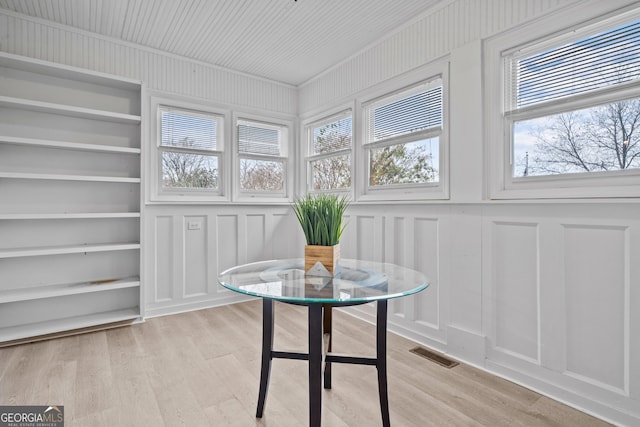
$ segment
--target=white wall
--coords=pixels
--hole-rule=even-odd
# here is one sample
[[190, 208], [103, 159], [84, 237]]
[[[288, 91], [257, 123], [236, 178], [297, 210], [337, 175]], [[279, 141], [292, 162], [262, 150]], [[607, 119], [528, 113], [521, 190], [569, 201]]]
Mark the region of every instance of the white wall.
[[[640, 204], [637, 200], [617, 202], [543, 202], [537, 201], [491, 202], [485, 196], [485, 142], [483, 138], [483, 40], [514, 26], [534, 20], [536, 26], [545, 26], [548, 14], [569, 13], [588, 20], [633, 2], [591, 2], [493, 1], [447, 1], [434, 13], [418, 18], [383, 41], [300, 87], [300, 115], [311, 115], [358, 98], [373, 85], [389, 85], [393, 78], [443, 57], [450, 62], [450, 202], [440, 203], [353, 206], [343, 251], [347, 255], [401, 263], [427, 272], [433, 284], [420, 295], [393, 302], [389, 323], [392, 330], [622, 425], [640, 425], [640, 248]], [[373, 321], [372, 308], [352, 309], [356, 314]]]
[[[419, 17], [384, 40], [303, 85], [299, 90], [83, 33], [0, 12], [0, 50], [141, 79], [151, 89], [207, 99], [217, 104], [289, 115], [312, 115], [346, 102], [367, 89], [446, 55], [450, 63], [450, 201], [436, 203], [352, 206], [343, 246], [343, 255], [395, 262], [425, 271], [433, 281], [428, 291], [391, 303], [390, 329], [622, 425], [640, 425], [640, 229], [640, 204], [637, 200], [624, 202], [493, 202], [485, 200], [482, 92], [482, 40], [521, 23], [536, 20], [544, 26], [544, 16], [572, 6], [576, 1], [528, 0], [456, 0], [443, 2], [433, 13]], [[144, 262], [147, 314], [161, 314], [230, 302], [238, 298], [220, 290], [214, 279], [222, 268], [252, 260], [300, 255], [302, 239], [287, 206], [149, 206], [144, 212], [145, 252]], [[630, 1], [584, 2], [576, 4], [580, 13], [598, 15], [603, 8], [614, 9]], [[371, 308], [364, 308], [355, 314], [370, 319]], [[200, 230], [188, 230], [188, 222], [200, 223]], [[185, 77], [194, 72], [201, 77], [193, 82]]]
[[[233, 266], [244, 263], [269, 259], [299, 257], [299, 250], [304, 243], [290, 234], [299, 227], [294, 216], [290, 214], [288, 206], [275, 207], [255, 206], [221, 206], [211, 207], [179, 206], [152, 208], [145, 221], [147, 256], [145, 261], [147, 296], [147, 314], [152, 316], [218, 305], [241, 300], [240, 296], [217, 285], [218, 273]], [[189, 229], [189, 224], [197, 224], [196, 229]]]

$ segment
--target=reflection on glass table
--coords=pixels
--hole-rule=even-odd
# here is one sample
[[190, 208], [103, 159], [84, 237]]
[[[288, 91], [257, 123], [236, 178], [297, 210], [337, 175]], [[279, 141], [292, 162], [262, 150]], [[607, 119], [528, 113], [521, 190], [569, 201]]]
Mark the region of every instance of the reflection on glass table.
[[330, 303], [336, 305], [362, 303], [405, 296], [421, 291], [427, 286], [426, 278], [422, 273], [393, 264], [347, 259], [340, 260], [340, 273], [332, 278], [304, 275], [304, 259], [286, 259], [260, 262], [238, 266], [221, 273], [218, 280], [222, 286], [240, 293], [287, 302], [306, 303]]

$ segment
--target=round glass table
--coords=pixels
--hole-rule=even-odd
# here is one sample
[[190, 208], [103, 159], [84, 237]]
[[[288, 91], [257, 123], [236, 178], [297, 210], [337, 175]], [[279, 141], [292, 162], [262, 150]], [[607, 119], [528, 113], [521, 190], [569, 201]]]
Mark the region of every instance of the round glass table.
[[[304, 273], [304, 259], [285, 259], [251, 263], [231, 268], [221, 273], [217, 279], [222, 286], [236, 292], [262, 298], [263, 304], [262, 360], [259, 392], [256, 417], [262, 418], [267, 393], [272, 359], [277, 358], [304, 360], [309, 361], [309, 426], [320, 426], [323, 381], [325, 389], [331, 389], [331, 363], [361, 364], [376, 366], [378, 373], [378, 384], [383, 426], [390, 426], [388, 402], [386, 352], [387, 304], [389, 299], [411, 295], [424, 290], [428, 285], [426, 277], [420, 272], [393, 264], [349, 259], [340, 259], [339, 272], [335, 277], [313, 276]], [[377, 306], [376, 325], [376, 358], [331, 354], [332, 307], [363, 304], [375, 301]], [[308, 353], [275, 351], [273, 347], [274, 325], [274, 301], [308, 306]], [[324, 382], [322, 371], [324, 361]]]

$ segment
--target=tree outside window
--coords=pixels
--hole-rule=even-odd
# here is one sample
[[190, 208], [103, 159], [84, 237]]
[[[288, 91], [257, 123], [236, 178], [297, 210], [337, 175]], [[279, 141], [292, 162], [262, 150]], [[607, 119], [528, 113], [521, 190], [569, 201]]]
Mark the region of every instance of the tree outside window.
[[159, 147], [161, 162], [161, 188], [175, 191], [182, 189], [192, 191], [217, 191], [220, 185], [219, 166], [220, 153], [218, 139], [218, 132], [220, 121], [219, 117], [206, 113], [180, 109], [166, 106], [160, 106], [160, 136]]
[[172, 188], [193, 188], [214, 189], [218, 188], [218, 175], [217, 158], [215, 157], [171, 151], [164, 151], [162, 154], [162, 183], [163, 187]]
[[438, 180], [438, 171], [433, 165], [433, 146], [438, 147], [438, 137], [405, 144], [400, 144], [371, 150], [370, 167], [370, 186], [380, 186], [404, 184], [415, 184], [429, 182], [434, 182]]
[[264, 195], [270, 193], [280, 195], [285, 195], [286, 171], [286, 160], [288, 140], [288, 131], [286, 126], [250, 120], [238, 119], [237, 124], [237, 144], [239, 167], [239, 191], [258, 193]]
[[311, 126], [308, 130], [311, 155], [307, 158], [311, 182], [310, 189], [316, 191], [344, 190], [350, 188], [352, 184], [351, 173], [352, 122], [351, 114], [337, 118], [331, 118], [317, 125]]
[[443, 110], [443, 90], [442, 81], [439, 77], [430, 81], [422, 83], [404, 91], [386, 96], [365, 106], [364, 111], [366, 132], [364, 144], [368, 154], [369, 164], [369, 187], [376, 188], [437, 183], [439, 179], [439, 161], [440, 136], [442, 132]]
[[640, 146], [638, 139], [640, 120], [640, 100], [634, 99], [609, 104], [515, 123], [514, 127], [515, 165], [514, 176], [534, 176], [575, 173], [615, 171], [640, 168]]

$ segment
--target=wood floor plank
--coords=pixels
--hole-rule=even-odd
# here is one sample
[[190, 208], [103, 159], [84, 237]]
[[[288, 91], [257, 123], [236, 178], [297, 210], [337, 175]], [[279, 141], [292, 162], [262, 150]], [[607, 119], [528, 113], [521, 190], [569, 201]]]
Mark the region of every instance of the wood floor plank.
[[62, 402], [66, 402], [72, 408], [76, 407], [75, 403], [78, 361], [69, 358], [68, 348], [76, 348], [78, 342], [77, 337], [66, 337], [56, 340], [52, 340], [48, 342], [52, 345], [52, 356], [46, 366], [45, 377], [42, 382], [37, 388], [43, 392], [38, 402], [44, 402], [48, 405], [62, 405]]
[[[273, 360], [270, 385], [263, 419], [255, 419], [260, 370], [261, 301], [253, 300], [245, 303], [150, 319], [141, 324], [0, 349], [0, 405], [64, 404], [67, 426], [144, 426], [295, 427], [308, 425], [308, 371], [306, 361]], [[417, 344], [393, 334], [388, 334], [388, 358], [390, 417], [393, 426], [467, 426], [602, 427], [609, 424], [520, 386], [464, 364], [448, 369], [409, 352]], [[322, 421], [324, 427], [379, 426], [381, 422], [375, 367], [333, 364], [333, 389], [323, 391]], [[338, 353], [373, 356], [375, 352], [375, 327], [338, 310], [334, 314], [333, 350]], [[275, 349], [307, 352], [307, 311], [305, 307], [277, 303], [275, 307]]]
[[[212, 370], [216, 371], [222, 381], [217, 386], [224, 387], [230, 390], [236, 399], [240, 402], [247, 413], [255, 413], [258, 391], [258, 377], [245, 369], [242, 363], [233, 355], [226, 355], [209, 361]], [[295, 411], [289, 409], [288, 400], [290, 396], [276, 393], [271, 388], [267, 398], [265, 409], [270, 415], [261, 420], [266, 425], [276, 425], [286, 427], [290, 426], [294, 427], [305, 425], [307, 419], [306, 412]]]
[[137, 339], [134, 332], [136, 328], [119, 328], [112, 331], [107, 335], [112, 376], [117, 399], [115, 406], [118, 410], [113, 421], [116, 426], [160, 425], [164, 423], [160, 408], [150, 382], [148, 374], [148, 368], [150, 364], [150, 356], [146, 354], [143, 347]]
[[[36, 405], [43, 397], [46, 392], [46, 388], [42, 387], [42, 383], [47, 380], [47, 372], [49, 369], [49, 362], [53, 355], [53, 346], [51, 342], [39, 342], [25, 345], [18, 349], [17, 353], [13, 356], [12, 365], [8, 367], [2, 379], [2, 383], [0, 386], [0, 399], [2, 399], [2, 404], [15, 405], [25, 404], [28, 405]], [[28, 377], [32, 381], [25, 381]]]
[[8, 347], [6, 352], [3, 352], [3, 357], [0, 358], [0, 385], [2, 384], [2, 380], [5, 375], [8, 371], [10, 366], [13, 367], [14, 363], [13, 358], [21, 351], [19, 346], [11, 346], [13, 347]]
[[254, 416], [245, 410], [242, 404], [235, 398], [231, 398], [231, 399], [221, 402], [205, 409], [205, 412], [211, 422], [221, 426], [232, 427], [243, 427], [250, 426], [256, 423]]
[[[115, 407], [117, 400], [114, 388], [113, 378], [109, 356], [106, 330], [100, 332], [84, 334], [79, 336], [79, 347], [77, 359], [76, 391], [75, 402], [75, 407], [69, 408], [68, 413], [80, 417], [89, 416]], [[65, 416], [67, 411], [65, 407]]]

